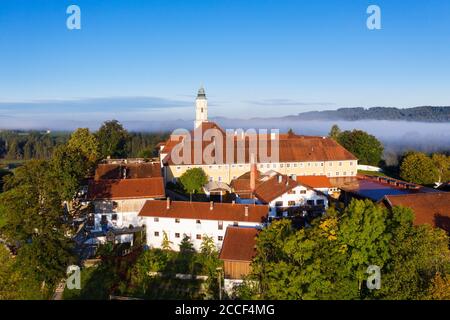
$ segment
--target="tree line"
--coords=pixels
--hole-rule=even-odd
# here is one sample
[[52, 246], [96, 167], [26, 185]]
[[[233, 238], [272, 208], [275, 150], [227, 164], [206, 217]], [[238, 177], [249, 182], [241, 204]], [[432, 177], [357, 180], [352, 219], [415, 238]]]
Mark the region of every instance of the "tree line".
[[404, 108], [384, 107], [373, 107], [365, 109], [361, 107], [351, 108], [341, 108], [336, 110], [314, 111], [300, 113], [297, 117], [298, 117], [304, 120], [345, 120], [349, 121], [366, 120], [386, 120], [432, 122], [446, 122], [450, 121], [450, 107], [421, 106], [423, 107]]
[[[95, 134], [100, 146], [100, 154], [105, 156], [118, 157], [136, 157], [149, 158], [156, 155], [155, 150], [156, 144], [168, 138], [169, 134], [165, 133], [129, 132], [116, 120], [106, 121]], [[50, 159], [55, 149], [64, 144], [69, 140], [71, 133], [65, 132], [48, 133], [35, 131], [0, 131], [0, 159], [13, 160]]]

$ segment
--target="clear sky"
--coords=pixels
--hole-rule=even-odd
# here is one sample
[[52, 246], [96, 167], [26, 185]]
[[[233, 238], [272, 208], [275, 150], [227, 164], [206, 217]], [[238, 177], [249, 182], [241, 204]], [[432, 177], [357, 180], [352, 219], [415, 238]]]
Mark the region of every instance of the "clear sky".
[[[195, 94], [201, 83], [205, 86], [210, 105], [209, 116], [240, 117], [288, 115], [304, 111], [330, 109], [348, 106], [385, 106], [406, 107], [424, 105], [450, 105], [450, 0], [379, 0], [315, 1], [257, 0], [236, 1], [165, 0], [0, 0], [0, 127], [23, 126], [65, 121], [103, 121], [114, 117], [121, 121], [192, 119]], [[381, 9], [382, 30], [370, 30], [366, 27], [367, 7], [376, 3]], [[81, 30], [68, 30], [66, 26], [66, 9], [73, 3], [81, 8]]]

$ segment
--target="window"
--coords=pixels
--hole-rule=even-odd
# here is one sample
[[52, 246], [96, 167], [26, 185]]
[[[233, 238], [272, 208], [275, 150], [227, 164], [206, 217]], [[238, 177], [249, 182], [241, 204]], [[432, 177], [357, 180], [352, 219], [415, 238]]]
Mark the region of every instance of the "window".
[[308, 167], [312, 166], [311, 165], [310, 161], [309, 163], [308, 161]]
[[176, 218], [175, 221], [175, 223], [180, 223], [180, 219]]
[[157, 237], [159, 237], [159, 232], [154, 232], [154, 236]]
[[353, 162], [349, 162], [350, 166], [354, 165], [353, 164]]
[[343, 172], [343, 175], [346, 176], [347, 175], [346, 172]]
[[157, 217], [155, 217], [154, 220], [154, 222], [159, 222], [159, 218]]
[[288, 164], [287, 162], [286, 167], [289, 168], [290, 166], [289, 162]]
[[201, 234], [197, 234], [196, 237], [197, 240], [201, 240], [202, 238]]
[[222, 179], [219, 175], [218, 180], [220, 183], [222, 180]]
[[237, 178], [237, 176], [233, 176], [233, 180]]
[[265, 166], [262, 164], [260, 164], [260, 168], [263, 168]]
[[200, 220], [196, 220], [196, 224], [201, 224], [201, 221]]
[[307, 204], [310, 205], [314, 205], [314, 200], [307, 200]]
[[218, 236], [218, 241], [223, 241], [223, 236]]
[[342, 162], [339, 162], [339, 166], [342, 166]]
[[286, 193], [291, 194], [296, 194], [295, 190], [293, 189], [291, 190], [290, 190]]
[[352, 177], [354, 174], [353, 170], [351, 173]]
[[201, 113], [203, 113], [203, 108], [201, 108]]
[[329, 162], [329, 166], [332, 166], [332, 162]]
[[180, 238], [180, 233], [175, 233], [175, 238]]
[[294, 167], [297, 167], [297, 163], [294, 163]]
[[176, 167], [177, 171], [178, 171], [182, 168], [179, 166]]
[[306, 194], [306, 190], [300, 190], [300, 194]]
[[319, 205], [324, 205], [324, 200], [322, 199], [318, 199], [317, 201], [316, 199], [316, 204]]
[[233, 226], [239, 226], [239, 223], [235, 221], [234, 223], [233, 221]]
[[336, 172], [336, 176], [339, 176], [339, 172]]
[[223, 230], [223, 221], [218, 221], [218, 230]]
[[270, 164], [267, 164], [266, 167], [269, 168], [270, 168]]
[[317, 161], [315, 164], [316, 168], [318, 165]]
[[275, 163], [271, 166], [274, 168], [276, 168], [276, 164]]
[[118, 216], [116, 215], [118, 214], [112, 214], [112, 218], [110, 218], [114, 221], [117, 221]]
[[284, 164], [280, 164], [280, 168], [283, 168], [284, 166]]
[[210, 165], [209, 168], [210, 169], [212, 169], [214, 167]]
[[275, 204], [276, 207], [282, 207], [283, 205], [283, 201], [276, 201]]
[[288, 201], [288, 206], [295, 206], [295, 201]]
[[324, 163], [321, 163], [322, 168], [324, 165]]

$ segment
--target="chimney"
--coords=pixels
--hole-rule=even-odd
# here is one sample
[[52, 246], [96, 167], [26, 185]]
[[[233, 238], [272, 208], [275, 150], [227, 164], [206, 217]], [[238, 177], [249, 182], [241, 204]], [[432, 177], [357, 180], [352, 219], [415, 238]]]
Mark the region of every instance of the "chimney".
[[245, 217], [248, 217], [248, 214], [249, 208], [246, 204], [245, 209]]
[[232, 204], [234, 205], [235, 204], [235, 200], [232, 200]]
[[213, 210], [214, 206], [213, 201], [210, 201], [210, 210]]
[[252, 152], [250, 161], [251, 161], [250, 180], [250, 188], [253, 195], [254, 190], [255, 192], [256, 186], [256, 178], [257, 170], [255, 161], [255, 157], [253, 153]]
[[170, 197], [167, 197], [166, 202], [166, 209], [169, 210], [170, 208]]
[[278, 175], [278, 183], [282, 183], [283, 176], [282, 175]]

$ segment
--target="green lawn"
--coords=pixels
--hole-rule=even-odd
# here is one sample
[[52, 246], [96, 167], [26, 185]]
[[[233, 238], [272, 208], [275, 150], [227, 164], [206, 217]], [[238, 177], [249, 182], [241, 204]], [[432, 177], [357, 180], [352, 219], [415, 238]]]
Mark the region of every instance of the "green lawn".
[[388, 176], [385, 173], [381, 172], [372, 171], [358, 170], [358, 174], [361, 174], [375, 176]]

